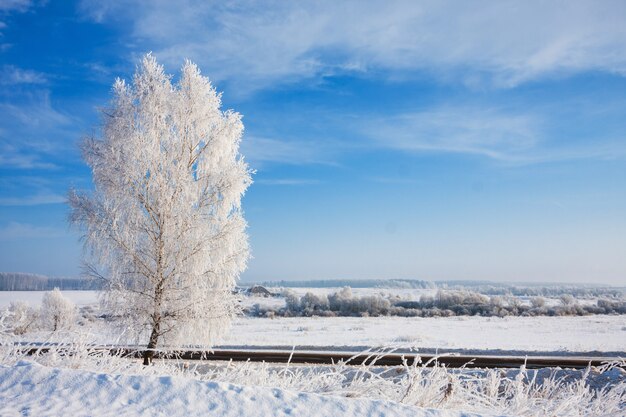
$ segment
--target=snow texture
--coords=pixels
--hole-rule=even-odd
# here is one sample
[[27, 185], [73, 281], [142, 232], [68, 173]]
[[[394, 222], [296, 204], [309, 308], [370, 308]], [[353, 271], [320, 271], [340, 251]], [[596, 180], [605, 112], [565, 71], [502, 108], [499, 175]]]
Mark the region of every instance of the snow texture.
[[[7, 308], [13, 301], [22, 301], [27, 303], [32, 307], [37, 307], [42, 303], [43, 297], [46, 291], [0, 291], [0, 309]], [[78, 306], [94, 305], [98, 303], [98, 293], [95, 291], [80, 291], [64, 290], [62, 292], [64, 296]]]
[[595, 315], [576, 317], [464, 317], [426, 318], [382, 317], [306, 317], [269, 319], [261, 318], [239, 318], [234, 321], [232, 332], [221, 341], [223, 345], [258, 346], [386, 346], [397, 344], [423, 348], [437, 348], [442, 352], [448, 349], [457, 349], [559, 352], [624, 352], [626, 348], [626, 316]]
[[44, 417], [49, 416], [139, 416], [207, 416], [236, 417], [299, 416], [392, 417], [396, 416], [425, 417], [477, 417], [480, 415], [451, 410], [422, 409], [385, 401], [362, 399], [353, 399], [294, 392], [272, 388], [251, 387], [166, 376], [139, 376], [100, 374], [76, 370], [50, 368], [26, 361], [22, 361], [11, 367], [0, 365], [0, 415], [7, 417], [29, 415]]

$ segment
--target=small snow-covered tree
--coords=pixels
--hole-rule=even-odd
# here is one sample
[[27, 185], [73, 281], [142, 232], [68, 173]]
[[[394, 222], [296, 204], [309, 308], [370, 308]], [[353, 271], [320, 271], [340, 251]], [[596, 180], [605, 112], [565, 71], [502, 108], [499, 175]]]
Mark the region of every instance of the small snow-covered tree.
[[239, 113], [221, 110], [221, 97], [193, 63], [185, 62], [179, 82], [175, 84], [149, 53], [143, 60], [130, 85], [118, 79], [113, 86], [114, 98], [110, 109], [104, 111], [103, 138], [85, 140], [82, 147], [84, 158], [92, 170], [95, 189], [91, 194], [70, 192], [71, 221], [82, 228], [91, 259], [90, 268], [106, 280], [103, 303], [122, 319], [120, 323], [137, 342], [144, 341], [147, 346], [143, 363], [150, 364], [154, 348], [163, 345], [174, 346], [184, 342], [209, 345], [228, 328], [236, 307], [236, 299], [233, 291], [237, 278], [247, 265], [249, 250], [246, 227], [241, 208], [241, 198], [251, 181], [251, 172], [238, 150], [244, 128]]
[[75, 323], [77, 314], [75, 304], [64, 296], [58, 288], [54, 288], [54, 290], [44, 293], [39, 316], [43, 328], [54, 331], [70, 328]]
[[37, 324], [39, 317], [39, 312], [35, 309], [29, 306], [26, 302], [17, 300], [19, 301], [12, 301], [7, 309], [0, 314], [4, 316], [5, 325], [13, 334], [22, 335], [33, 329]]
[[543, 297], [537, 296], [530, 298], [530, 300], [531, 306], [534, 308], [541, 308], [545, 307], [546, 303], [546, 301]]

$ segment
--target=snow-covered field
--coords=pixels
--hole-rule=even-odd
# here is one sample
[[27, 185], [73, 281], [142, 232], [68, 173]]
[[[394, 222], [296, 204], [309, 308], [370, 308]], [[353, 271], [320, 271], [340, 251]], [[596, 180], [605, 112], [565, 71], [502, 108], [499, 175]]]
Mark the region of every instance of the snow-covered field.
[[[0, 309], [8, 307], [11, 302], [18, 301], [22, 301], [27, 303], [31, 306], [37, 306], [41, 304], [45, 291], [0, 291]], [[95, 305], [98, 301], [98, 296], [96, 291], [62, 291], [63, 296], [69, 299], [78, 306]]]
[[441, 350], [452, 349], [564, 352], [626, 352], [626, 316], [598, 316], [566, 317], [507, 317], [503, 318], [467, 317], [463, 316], [442, 318], [360, 317], [264, 318], [239, 318], [235, 320], [232, 330], [222, 343], [226, 345], [289, 346], [379, 346], [400, 345]]
[[[605, 367], [581, 372], [544, 369], [538, 379], [524, 370], [449, 370], [443, 367], [429, 368], [409, 365], [389, 369], [372, 365], [355, 368], [348, 365], [312, 366], [241, 363], [189, 363], [166, 361], [144, 368], [139, 361], [88, 351], [92, 343], [116, 344], [111, 325], [100, 316], [96, 292], [68, 291], [63, 294], [84, 309], [72, 327], [53, 332], [42, 327], [22, 334], [0, 334], [8, 343], [0, 346], [0, 416], [36, 415], [41, 416], [72, 415], [186, 416], [203, 415], [238, 416], [294, 415], [303, 416], [331, 415], [354, 416], [468, 416], [505, 415], [533, 416], [554, 415], [619, 415], [626, 407], [626, 375], [621, 368]], [[601, 354], [626, 356], [626, 316], [610, 315], [553, 317], [488, 317], [470, 316], [421, 318], [391, 317], [315, 317], [237, 318], [221, 346], [333, 348], [359, 350], [370, 347], [402, 347], [443, 352], [450, 350], [490, 351], [499, 350], [522, 353], [541, 352], [554, 354], [597, 351]], [[41, 303], [43, 292], [0, 292], [0, 310], [14, 301], [25, 301], [35, 308]], [[20, 347], [14, 342], [52, 342], [49, 353], [25, 359]], [[245, 303], [281, 303], [283, 298], [246, 297]], [[358, 295], [379, 295], [378, 289], [367, 289]], [[406, 298], [416, 297], [414, 289]]]
[[354, 399], [288, 391], [275, 388], [244, 386], [215, 382], [198, 381], [193, 379], [169, 376], [145, 376], [101, 374], [78, 370], [50, 368], [31, 362], [23, 361], [14, 366], [0, 366], [0, 415], [5, 417], [30, 416], [152, 416], [174, 417], [179, 416], [261, 417], [274, 416], [342, 416], [366, 417], [370, 416], [445, 417], [478, 416], [473, 414], [447, 410], [421, 409], [387, 401], [358, 398]]
[[[327, 317], [261, 318], [241, 317], [236, 319], [230, 332], [219, 344], [231, 346], [291, 346], [357, 348], [396, 345], [441, 351], [462, 349], [469, 350], [502, 350], [520, 352], [622, 352], [626, 357], [626, 315], [591, 315], [590, 316], [538, 317], [488, 317], [468, 316], [427, 318], [413, 317]], [[32, 307], [41, 304], [43, 292], [26, 291], [22, 292], [0, 292], [0, 309], [7, 307], [11, 301], [27, 301]], [[92, 291], [64, 291], [64, 295], [80, 306], [97, 305], [97, 293]], [[81, 330], [92, 334], [103, 343], [111, 343], [103, 328], [96, 323], [91, 323]], [[285, 303], [281, 298], [245, 297], [245, 304], [264, 303]], [[382, 291], [379, 289], [355, 289], [355, 294], [370, 295]], [[432, 291], [415, 289], [406, 290], [400, 289], [399, 293], [410, 292], [404, 296], [413, 297], [417, 292]]]

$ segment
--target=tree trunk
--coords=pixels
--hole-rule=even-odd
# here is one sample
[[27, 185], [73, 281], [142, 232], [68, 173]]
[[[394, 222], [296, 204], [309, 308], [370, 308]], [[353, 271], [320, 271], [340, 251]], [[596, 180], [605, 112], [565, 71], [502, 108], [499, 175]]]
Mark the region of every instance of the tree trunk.
[[163, 225], [159, 224], [159, 232], [156, 244], [157, 244], [157, 257], [156, 261], [157, 267], [156, 277], [159, 277], [154, 292], [154, 312], [152, 316], [152, 330], [147, 348], [144, 354], [144, 366], [150, 365], [154, 355], [154, 350], [157, 345], [158, 339], [160, 335], [161, 313], [161, 307], [164, 294], [163, 286], [165, 282], [162, 265], [164, 253], [163, 230]]
[[157, 345], [159, 335], [160, 321], [158, 321], [153, 324], [153, 328], [150, 337], [149, 342], [143, 356], [143, 365], [147, 366], [151, 364], [154, 356], [154, 350]]

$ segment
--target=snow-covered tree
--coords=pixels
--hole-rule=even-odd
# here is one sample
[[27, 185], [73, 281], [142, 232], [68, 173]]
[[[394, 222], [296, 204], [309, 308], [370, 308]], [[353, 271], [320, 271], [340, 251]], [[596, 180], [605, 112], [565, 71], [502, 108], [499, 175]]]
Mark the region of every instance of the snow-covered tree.
[[54, 290], [44, 293], [39, 316], [43, 328], [54, 331], [69, 328], [75, 323], [77, 314], [76, 308], [75, 304], [64, 296], [58, 288], [55, 288]]
[[9, 306], [4, 312], [0, 312], [0, 316], [3, 316], [5, 322], [5, 326], [13, 333], [17, 335], [22, 335], [35, 327], [39, 318], [39, 312], [35, 309], [29, 306], [26, 302], [17, 300], [19, 301], [12, 301]]
[[240, 114], [221, 110], [221, 97], [193, 63], [185, 62], [179, 81], [175, 85], [151, 54], [143, 58], [131, 85], [119, 79], [113, 85], [114, 98], [110, 109], [103, 111], [104, 121], [102, 138], [85, 140], [82, 147], [84, 159], [92, 170], [95, 189], [92, 194], [70, 191], [71, 221], [82, 228], [90, 260], [90, 270], [107, 281], [102, 301], [116, 315], [122, 317], [121, 323], [134, 341], [147, 343], [143, 363], [151, 363], [153, 349], [163, 345], [174, 346], [184, 343], [209, 345], [228, 328], [236, 307], [233, 290], [240, 273], [246, 268], [249, 252], [246, 224], [242, 214], [241, 198], [251, 181], [251, 172], [238, 150], [243, 130]]

